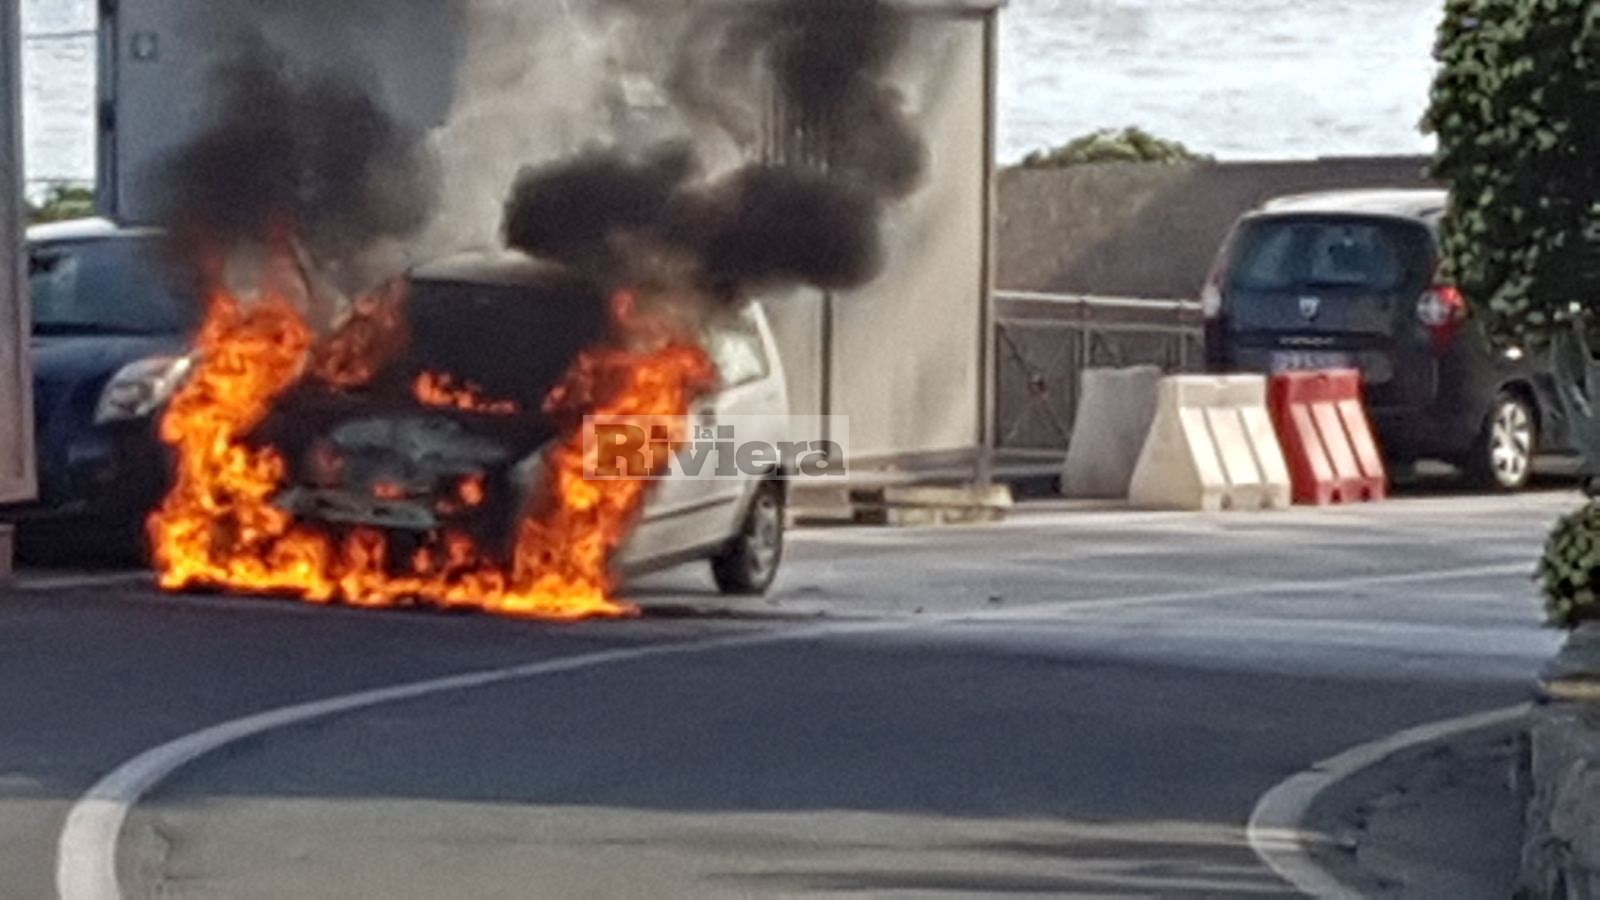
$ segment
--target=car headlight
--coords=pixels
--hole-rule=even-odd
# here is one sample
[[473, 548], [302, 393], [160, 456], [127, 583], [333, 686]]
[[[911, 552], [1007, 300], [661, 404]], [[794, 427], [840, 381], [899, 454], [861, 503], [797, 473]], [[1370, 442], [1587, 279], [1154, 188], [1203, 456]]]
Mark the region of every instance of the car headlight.
[[114, 376], [103, 390], [98, 403], [95, 418], [97, 424], [143, 419], [152, 415], [169, 400], [188, 375], [193, 361], [188, 357], [155, 357], [127, 365]]

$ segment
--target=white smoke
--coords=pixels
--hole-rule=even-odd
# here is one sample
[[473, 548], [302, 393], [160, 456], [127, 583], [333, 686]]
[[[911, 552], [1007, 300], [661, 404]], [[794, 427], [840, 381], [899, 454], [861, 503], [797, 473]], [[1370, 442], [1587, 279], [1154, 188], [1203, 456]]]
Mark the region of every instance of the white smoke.
[[[442, 170], [442, 209], [416, 250], [422, 256], [501, 247], [500, 230], [508, 191], [520, 170], [602, 147], [633, 149], [695, 134], [669, 100], [664, 83], [675, 55], [674, 38], [688, 22], [679, 11], [617, 3], [613, 0], [558, 0], [554, 4], [519, 0], [461, 0], [465, 5], [462, 63], [455, 74], [456, 92], [446, 123], [432, 134], [431, 143]], [[702, 135], [694, 142], [709, 151], [725, 138]]]

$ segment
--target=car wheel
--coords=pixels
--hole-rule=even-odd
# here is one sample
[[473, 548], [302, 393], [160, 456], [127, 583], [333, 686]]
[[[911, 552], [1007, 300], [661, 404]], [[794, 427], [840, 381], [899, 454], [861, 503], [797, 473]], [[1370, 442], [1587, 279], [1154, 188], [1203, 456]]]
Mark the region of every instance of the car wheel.
[[739, 532], [711, 562], [714, 579], [718, 589], [727, 594], [758, 595], [765, 593], [775, 579], [783, 555], [785, 520], [784, 495], [781, 485], [775, 482], [765, 482], [758, 490], [751, 502]]
[[1504, 491], [1522, 490], [1530, 482], [1538, 441], [1537, 413], [1530, 402], [1515, 393], [1503, 392], [1495, 399], [1467, 470], [1475, 484]]

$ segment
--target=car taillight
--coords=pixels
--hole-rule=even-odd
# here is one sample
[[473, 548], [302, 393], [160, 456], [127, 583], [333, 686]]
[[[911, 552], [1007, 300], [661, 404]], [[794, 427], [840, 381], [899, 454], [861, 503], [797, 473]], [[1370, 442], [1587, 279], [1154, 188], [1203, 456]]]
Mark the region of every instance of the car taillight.
[[1465, 297], [1457, 286], [1440, 284], [1432, 287], [1419, 298], [1417, 313], [1420, 321], [1430, 332], [1436, 352], [1443, 352], [1450, 346], [1466, 318], [1467, 311]]

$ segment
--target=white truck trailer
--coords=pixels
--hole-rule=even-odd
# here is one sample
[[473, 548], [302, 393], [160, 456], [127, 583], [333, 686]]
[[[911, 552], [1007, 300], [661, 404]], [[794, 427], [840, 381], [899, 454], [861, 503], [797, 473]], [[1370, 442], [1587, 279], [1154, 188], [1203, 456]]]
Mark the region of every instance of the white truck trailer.
[[[916, 23], [896, 79], [930, 152], [925, 185], [896, 209], [889, 227], [889, 262], [881, 278], [862, 289], [833, 297], [811, 290], [769, 305], [788, 371], [795, 413], [851, 416], [851, 453], [857, 469], [866, 467], [959, 480], [981, 478], [993, 439], [992, 202], [997, 16], [1002, 0], [902, 0]], [[310, 68], [346, 67], [398, 118], [429, 130], [471, 120], [450, 142], [479, 141], [445, 177], [449, 194], [453, 175], [508, 187], [518, 166], [550, 153], [552, 141], [573, 145], [605, 136], [583, 134], [582, 118], [594, 110], [562, 105], [559, 89], [572, 55], [594, 52], [579, 35], [535, 43], [512, 33], [508, 18], [543, 17], [554, 30], [581, 0], [527, 0], [525, 7], [492, 0], [117, 0], [103, 3], [100, 194], [107, 213], [123, 221], [147, 220], [162, 203], [153, 166], [196, 129], [214, 59], [230, 51], [229, 34], [265, 35], [275, 48]], [[649, 103], [652, 91], [629, 82], [630, 60], [599, 54], [618, 74], [620, 104]], [[506, 91], [492, 111], [465, 108], [484, 99], [460, 88], [486, 80]], [[529, 62], [523, 71], [504, 60], [507, 41], [521, 42]], [[492, 233], [502, 194], [485, 193], [482, 218]], [[522, 114], [507, 102], [519, 89], [529, 92]], [[731, 6], [763, 0], [701, 0]], [[518, 130], [506, 130], [507, 118], [519, 119]], [[525, 140], [527, 153], [511, 152]]]
[[[29, 316], [25, 285], [23, 203], [23, 169], [20, 82], [20, 21], [18, 0], [0, 0], [0, 174], [0, 208], [5, 210], [0, 216], [0, 503], [31, 501], [35, 493], [35, 471], [31, 379], [28, 356]], [[0, 578], [10, 574], [12, 537], [10, 526], [0, 525]]]

